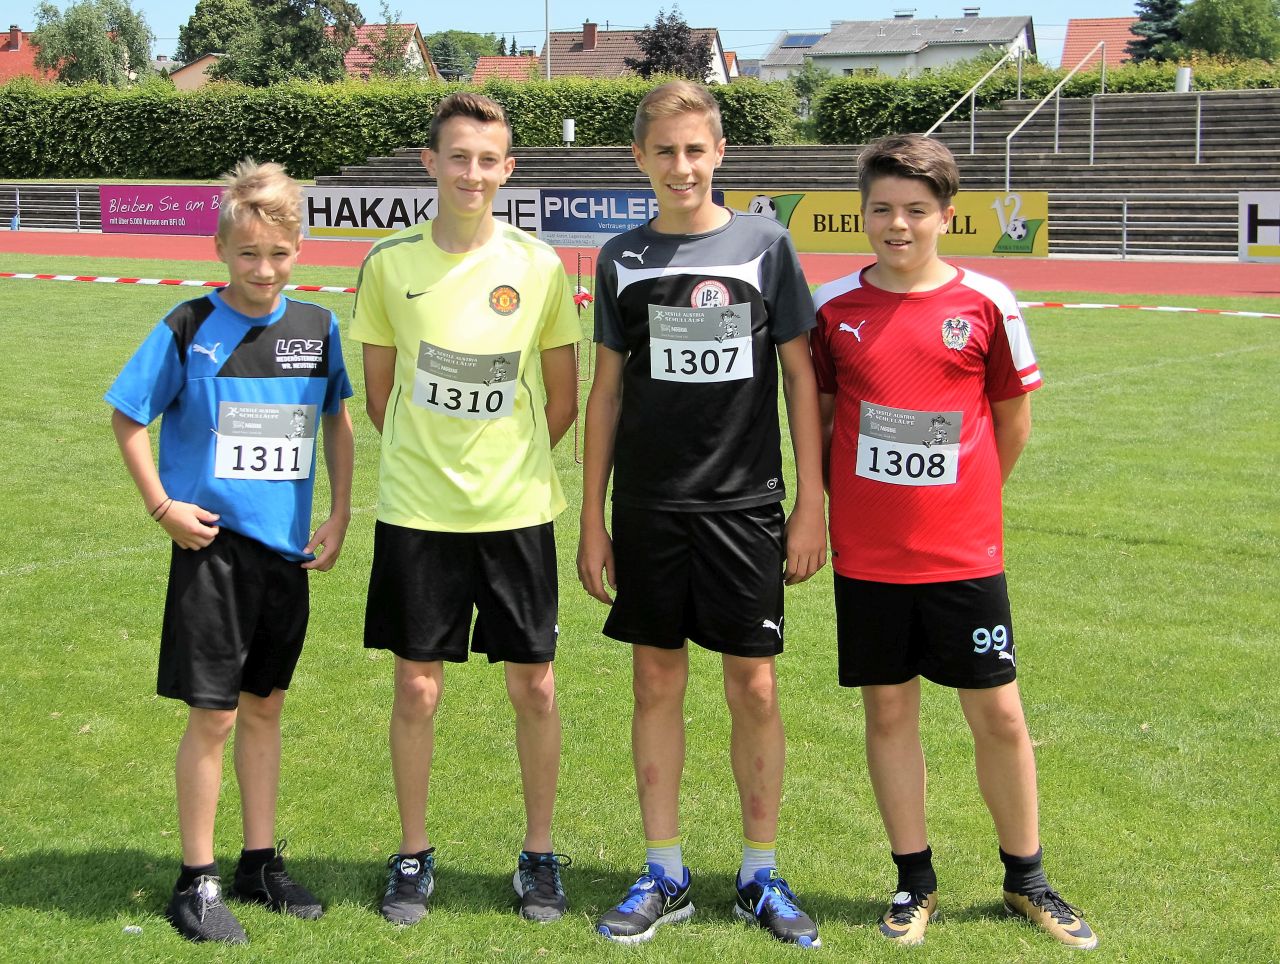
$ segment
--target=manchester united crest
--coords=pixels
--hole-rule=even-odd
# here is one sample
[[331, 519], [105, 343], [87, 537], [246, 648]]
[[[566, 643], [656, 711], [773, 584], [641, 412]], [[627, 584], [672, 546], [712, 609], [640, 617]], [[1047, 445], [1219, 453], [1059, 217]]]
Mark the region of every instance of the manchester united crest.
[[948, 348], [959, 351], [966, 346], [970, 336], [971, 328], [969, 321], [962, 318], [948, 318], [942, 323], [941, 332], [943, 342]]
[[489, 297], [490, 308], [500, 315], [507, 316], [512, 314], [519, 308], [520, 296], [517, 290], [508, 285], [500, 285], [492, 290]]

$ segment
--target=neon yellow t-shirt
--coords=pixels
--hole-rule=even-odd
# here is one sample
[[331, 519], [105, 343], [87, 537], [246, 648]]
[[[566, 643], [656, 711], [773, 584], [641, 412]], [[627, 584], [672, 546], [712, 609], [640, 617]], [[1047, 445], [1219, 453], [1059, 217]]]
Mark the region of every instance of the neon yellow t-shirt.
[[391, 524], [434, 531], [500, 531], [550, 522], [566, 505], [551, 458], [539, 352], [578, 342], [582, 334], [563, 266], [552, 247], [505, 223], [495, 222], [494, 236], [481, 247], [463, 254], [446, 253], [433, 242], [429, 223], [415, 225], [381, 241], [370, 251], [361, 269], [350, 336], [357, 341], [396, 348], [395, 377], [383, 428], [378, 519]]

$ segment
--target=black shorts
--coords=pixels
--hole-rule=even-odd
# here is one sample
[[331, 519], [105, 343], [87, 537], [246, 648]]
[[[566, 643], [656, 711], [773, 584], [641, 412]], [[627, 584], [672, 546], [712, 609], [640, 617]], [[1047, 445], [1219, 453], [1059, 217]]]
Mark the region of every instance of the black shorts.
[[1005, 575], [1001, 573], [984, 578], [919, 584], [896, 584], [859, 580], [835, 574], [835, 601], [839, 657], [839, 682], [841, 686], [898, 685], [919, 676], [952, 688], [991, 688], [1016, 679], [1014, 640]]
[[635, 508], [613, 504], [612, 531], [617, 593], [603, 629], [604, 635], [626, 642], [668, 649], [681, 649], [686, 639], [717, 653], [747, 657], [775, 656], [783, 650], [784, 513], [780, 503], [730, 511], [678, 512]]
[[182, 700], [192, 707], [223, 710], [236, 709], [241, 690], [266, 699], [274, 689], [287, 690], [302, 649], [309, 616], [308, 574], [298, 561], [288, 560], [255, 540], [223, 527], [207, 548], [189, 551], [173, 545], [161, 639], [157, 694]]
[[544, 663], [554, 659], [557, 639], [558, 572], [552, 523], [495, 532], [458, 533], [414, 529], [377, 521], [375, 529], [374, 551], [365, 616], [364, 647], [388, 650], [408, 660], [465, 662], [468, 657], [468, 638], [474, 608], [477, 614], [470, 649], [488, 657], [489, 662]]

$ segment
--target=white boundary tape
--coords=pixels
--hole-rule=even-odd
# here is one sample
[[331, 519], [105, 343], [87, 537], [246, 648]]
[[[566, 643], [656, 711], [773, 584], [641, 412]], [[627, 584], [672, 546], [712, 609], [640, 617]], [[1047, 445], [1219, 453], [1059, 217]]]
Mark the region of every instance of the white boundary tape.
[[[1198, 307], [1141, 305], [1137, 304], [1102, 303], [1019, 302], [1019, 306], [1025, 308], [1096, 309], [1114, 309], [1177, 313], [1197, 313], [1252, 318], [1280, 318], [1280, 313], [1247, 311]], [[62, 281], [115, 284], [218, 288], [225, 286], [226, 282], [191, 280], [44, 274], [0, 272], [0, 279]], [[305, 292], [355, 294], [356, 288], [350, 287], [315, 285], [292, 285], [285, 285], [285, 290]]]

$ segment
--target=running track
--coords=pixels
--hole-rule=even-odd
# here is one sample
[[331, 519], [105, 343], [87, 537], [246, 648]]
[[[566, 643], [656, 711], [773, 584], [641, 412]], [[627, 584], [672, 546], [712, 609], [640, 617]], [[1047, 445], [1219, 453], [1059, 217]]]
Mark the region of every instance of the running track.
[[[1018, 292], [1101, 292], [1125, 294], [1280, 297], [1280, 265], [1223, 261], [1141, 261], [995, 258], [962, 258], [953, 262], [996, 277]], [[159, 260], [214, 261], [212, 239], [200, 237], [31, 231], [0, 231], [0, 271], [5, 268], [3, 256], [10, 253], [91, 257], [118, 257]], [[371, 244], [313, 239], [304, 243], [299, 263], [318, 266], [358, 266]], [[812, 283], [823, 283], [845, 275], [870, 262], [870, 256], [804, 254], [800, 256], [806, 277]], [[558, 249], [569, 273], [576, 272], [579, 254], [594, 258], [596, 249]]]

